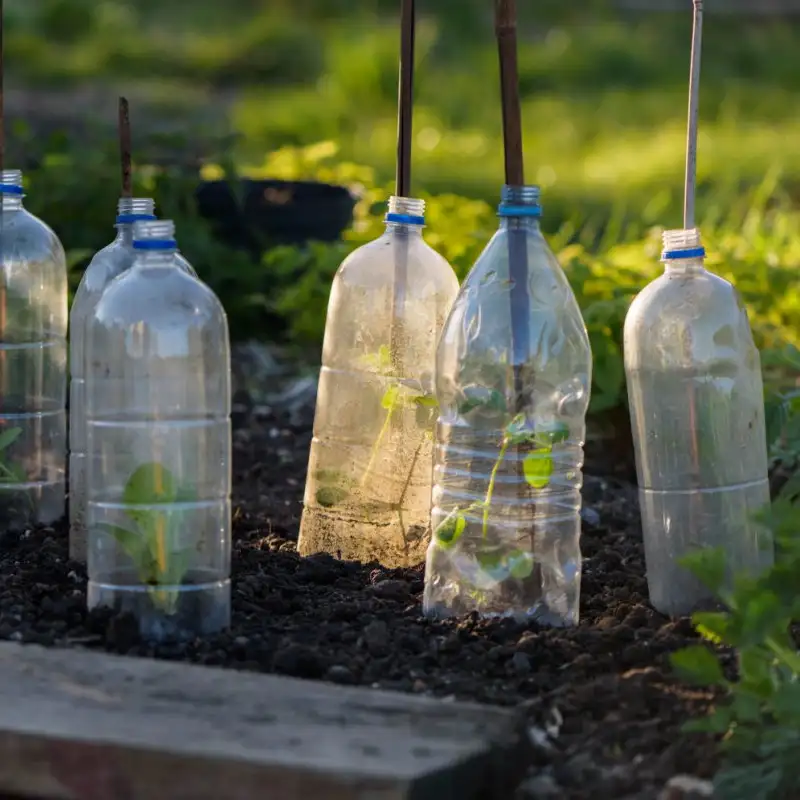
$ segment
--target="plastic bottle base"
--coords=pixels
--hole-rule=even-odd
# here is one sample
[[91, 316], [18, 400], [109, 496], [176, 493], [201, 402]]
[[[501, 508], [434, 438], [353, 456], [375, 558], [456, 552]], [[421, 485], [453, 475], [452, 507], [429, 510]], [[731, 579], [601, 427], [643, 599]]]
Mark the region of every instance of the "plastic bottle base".
[[395, 513], [395, 521], [378, 524], [355, 520], [313, 507], [306, 507], [303, 513], [297, 548], [300, 555], [307, 556], [322, 552], [328, 553], [337, 558], [365, 563], [376, 561], [387, 568], [410, 567], [424, 562], [431, 531], [427, 525], [413, 524], [413, 517], [407, 512], [412, 522], [402, 529]]
[[87, 604], [89, 609], [106, 607], [118, 614], [131, 614], [138, 622], [139, 635], [144, 639], [157, 642], [182, 641], [217, 633], [229, 626], [231, 614], [230, 579], [207, 582], [209, 576], [198, 572], [188, 574], [183, 584], [176, 586], [144, 586], [136, 582], [136, 576], [130, 572], [104, 576], [104, 581], [90, 580], [87, 587]]

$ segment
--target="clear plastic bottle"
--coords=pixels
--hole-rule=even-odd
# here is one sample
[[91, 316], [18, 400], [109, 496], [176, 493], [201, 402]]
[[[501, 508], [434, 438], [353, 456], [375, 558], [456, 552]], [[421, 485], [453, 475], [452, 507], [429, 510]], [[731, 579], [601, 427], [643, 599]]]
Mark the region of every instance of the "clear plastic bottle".
[[636, 297], [627, 314], [624, 331], [624, 354], [636, 460], [650, 602], [660, 613], [683, 615], [714, 600], [712, 594], [677, 561], [685, 552], [698, 547], [724, 547], [733, 570], [759, 570], [774, 561], [770, 532], [753, 521], [753, 514], [769, 503], [768, 469], [760, 356], [753, 341], [747, 313], [733, 285], [706, 269], [699, 230], [670, 230], [663, 234], [665, 272]]
[[230, 624], [231, 439], [230, 412], [230, 352], [227, 320], [219, 300], [205, 284], [188, 274], [177, 261], [173, 222], [167, 221], [137, 222], [134, 227], [135, 264], [107, 287], [85, 327], [89, 607], [106, 606], [137, 616], [143, 636], [156, 640], [181, 639], [216, 632]]
[[578, 622], [581, 561], [579, 538], [585, 417], [591, 390], [591, 352], [587, 331], [570, 285], [542, 235], [538, 221], [541, 214], [538, 186], [504, 187], [499, 211], [501, 225], [465, 280], [442, 333], [438, 350], [436, 391], [440, 413], [435, 451], [431, 522], [434, 534], [427, 555], [424, 598], [425, 613], [438, 616], [469, 613], [536, 618], [547, 624], [568, 625]]
[[0, 533], [23, 530], [37, 523], [50, 524], [61, 518], [65, 510], [67, 349], [67, 270], [64, 250], [57, 236], [46, 224], [24, 209], [21, 171], [8, 170], [0, 173], [0, 256], [2, 267], [0, 274]]
[[433, 385], [436, 345], [440, 330], [458, 290], [458, 280], [449, 264], [423, 240], [424, 200], [392, 196], [384, 235], [353, 252], [341, 265], [333, 281], [327, 315], [321, 369], [298, 550], [305, 555], [323, 551], [343, 559], [379, 562], [387, 567], [409, 566], [423, 561], [429, 535], [429, 509], [433, 430], [436, 418]]
[[[86, 562], [86, 480], [85, 467], [86, 451], [84, 377], [84, 328], [86, 320], [92, 315], [102, 294], [111, 281], [132, 265], [136, 252], [133, 248], [133, 226], [135, 222], [155, 220], [153, 200], [148, 198], [119, 198], [116, 222], [117, 236], [112, 242], [97, 253], [87, 267], [74, 297], [69, 318], [70, 345], [69, 483], [70, 539], [70, 557], [81, 562]], [[193, 275], [197, 274], [183, 257], [176, 254], [183, 269]]]

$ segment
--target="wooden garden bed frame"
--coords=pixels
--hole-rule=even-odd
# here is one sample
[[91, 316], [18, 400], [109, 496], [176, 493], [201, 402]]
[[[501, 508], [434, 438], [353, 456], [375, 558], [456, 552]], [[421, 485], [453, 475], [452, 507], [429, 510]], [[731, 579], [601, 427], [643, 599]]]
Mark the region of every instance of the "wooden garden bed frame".
[[54, 800], [431, 800], [505, 800], [512, 796], [529, 763], [529, 741], [523, 716], [515, 711], [389, 692], [178, 663], [0, 642], [0, 794]]

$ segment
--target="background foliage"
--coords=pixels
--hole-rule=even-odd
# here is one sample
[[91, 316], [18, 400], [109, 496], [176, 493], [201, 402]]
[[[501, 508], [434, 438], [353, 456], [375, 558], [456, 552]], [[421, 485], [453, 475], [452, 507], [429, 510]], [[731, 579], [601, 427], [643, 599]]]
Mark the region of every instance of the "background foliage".
[[[124, 92], [132, 101], [139, 192], [156, 196], [161, 216], [175, 218], [182, 250], [226, 303], [235, 337], [277, 336], [313, 351], [319, 347], [330, 280], [346, 252], [380, 233], [383, 204], [393, 189], [398, 0], [197, 0], [189, 6], [180, 0], [43, 0], [9, 5], [7, 27], [9, 160], [25, 165], [30, 208], [52, 224], [72, 253], [74, 287], [89, 254], [107, 242], [118, 189], [114, 136], [116, 95]], [[593, 408], [600, 411], [624, 401], [620, 327], [630, 298], [658, 273], [659, 228], [679, 226], [691, 14], [687, 13], [622, 14], [602, 0], [573, 4], [544, 0], [520, 6], [520, 60], [528, 176], [544, 187], [546, 233], [567, 270], [590, 329], [596, 362]], [[795, 65], [800, 21], [766, 16], [757, 19], [706, 15], [700, 142], [700, 221], [715, 270], [735, 280], [747, 303], [769, 375], [774, 375], [786, 344], [797, 345], [800, 299], [794, 278], [800, 253], [796, 202], [800, 159], [792, 143], [800, 129], [794, 102], [800, 81]], [[419, 1], [417, 100], [415, 112], [414, 193], [429, 199], [427, 240], [447, 257], [463, 277], [496, 227], [494, 208], [503, 174], [491, 3], [484, 0]], [[192, 199], [200, 170], [206, 179], [222, 175], [317, 180], [346, 185], [359, 197], [354, 226], [341, 243], [271, 248], [262, 259], [221, 245], [197, 213]]]

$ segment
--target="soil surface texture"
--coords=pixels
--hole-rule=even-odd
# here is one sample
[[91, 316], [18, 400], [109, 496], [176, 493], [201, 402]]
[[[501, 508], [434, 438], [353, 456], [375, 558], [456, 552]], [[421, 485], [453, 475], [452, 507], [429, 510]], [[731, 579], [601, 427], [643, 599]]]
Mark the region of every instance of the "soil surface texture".
[[134, 656], [147, 656], [484, 702], [526, 708], [537, 756], [518, 798], [656, 800], [670, 777], [683, 773], [709, 778], [715, 767], [713, 741], [700, 735], [680, 733], [683, 722], [709, 707], [710, 693], [685, 687], [671, 677], [668, 653], [695, 640], [689, 619], [671, 621], [648, 607], [635, 487], [616, 477], [603, 477], [597, 458], [585, 479], [584, 563], [580, 626], [562, 631], [508, 621], [484, 621], [474, 617], [431, 622], [421, 615], [422, 569], [386, 570], [375, 564], [344, 563], [323, 555], [302, 559], [295, 552], [313, 413], [313, 398], [289, 412], [251, 403], [235, 416], [233, 600], [233, 626], [225, 634], [183, 645], [152, 646], [140, 641], [130, 618], [86, 612], [86, 577], [84, 568], [68, 559], [67, 524], [6, 538], [0, 547], [0, 639], [60, 646], [85, 647]]

